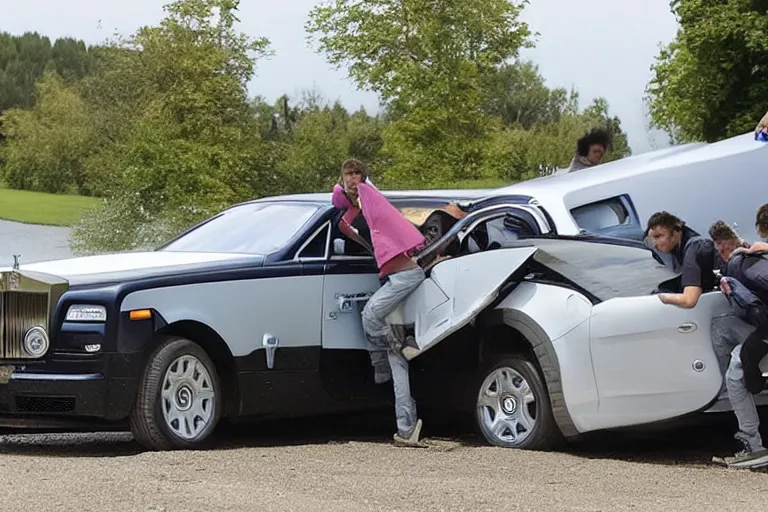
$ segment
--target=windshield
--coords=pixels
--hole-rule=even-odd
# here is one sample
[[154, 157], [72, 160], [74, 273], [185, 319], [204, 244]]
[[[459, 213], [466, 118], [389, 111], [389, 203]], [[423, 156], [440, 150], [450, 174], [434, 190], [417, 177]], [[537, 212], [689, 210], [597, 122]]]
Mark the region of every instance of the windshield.
[[265, 255], [280, 249], [297, 233], [320, 207], [313, 204], [278, 202], [264, 202], [237, 206], [223, 212], [209, 221], [172, 242], [161, 250], [166, 251], [240, 253]]

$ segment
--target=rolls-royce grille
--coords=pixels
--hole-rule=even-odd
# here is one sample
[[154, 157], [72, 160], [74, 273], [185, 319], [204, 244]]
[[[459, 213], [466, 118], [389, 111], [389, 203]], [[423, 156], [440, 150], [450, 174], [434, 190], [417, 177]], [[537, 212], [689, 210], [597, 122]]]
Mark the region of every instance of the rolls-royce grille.
[[30, 328], [37, 326], [47, 327], [48, 305], [48, 294], [43, 292], [0, 291], [0, 358], [9, 359], [28, 357], [24, 349], [24, 336]]

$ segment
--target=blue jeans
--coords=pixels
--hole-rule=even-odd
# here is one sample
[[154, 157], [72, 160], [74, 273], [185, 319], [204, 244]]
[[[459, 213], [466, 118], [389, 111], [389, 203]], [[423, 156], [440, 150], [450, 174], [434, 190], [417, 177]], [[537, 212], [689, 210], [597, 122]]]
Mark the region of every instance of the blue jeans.
[[406, 437], [412, 432], [417, 420], [416, 404], [411, 396], [409, 378], [409, 363], [399, 351], [392, 351], [389, 340], [390, 328], [385, 318], [425, 280], [425, 274], [422, 268], [417, 267], [390, 275], [384, 285], [371, 296], [362, 312], [362, 320], [372, 364], [378, 374], [390, 370], [393, 383], [398, 433]]

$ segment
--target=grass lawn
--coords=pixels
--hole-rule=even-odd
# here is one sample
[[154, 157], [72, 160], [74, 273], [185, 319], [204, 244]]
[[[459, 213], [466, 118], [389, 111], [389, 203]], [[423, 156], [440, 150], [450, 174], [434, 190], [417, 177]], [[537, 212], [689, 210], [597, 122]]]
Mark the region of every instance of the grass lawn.
[[33, 224], [39, 224], [61, 226], [68, 226], [77, 222], [83, 211], [98, 204], [98, 200], [90, 197], [52, 194], [14, 190], [6, 188], [0, 182], [0, 219]]

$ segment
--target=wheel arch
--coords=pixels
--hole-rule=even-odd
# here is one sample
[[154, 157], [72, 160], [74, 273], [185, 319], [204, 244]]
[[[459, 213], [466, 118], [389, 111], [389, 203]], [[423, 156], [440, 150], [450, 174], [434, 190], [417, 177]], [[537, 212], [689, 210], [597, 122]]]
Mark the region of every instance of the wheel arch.
[[514, 308], [498, 308], [486, 311], [478, 319], [485, 333], [478, 348], [480, 361], [491, 354], [510, 353], [521, 353], [529, 356], [543, 375], [556, 423], [565, 437], [575, 437], [579, 434], [567, 409], [563, 391], [558, 357], [550, 338], [537, 322], [524, 312]]
[[[216, 331], [206, 324], [196, 320], [178, 320], [159, 329], [155, 332], [155, 338], [170, 336], [185, 338], [197, 344], [206, 352], [213, 362], [216, 368], [222, 388], [222, 394], [224, 405], [222, 412], [222, 417], [232, 417], [238, 414], [240, 406], [240, 393], [236, 367], [233, 355], [225, 341]], [[147, 346], [145, 350], [145, 361], [149, 358], [152, 351], [158, 346], [155, 342]]]

